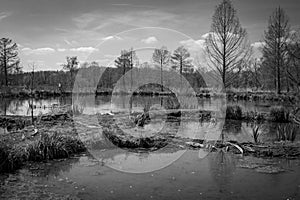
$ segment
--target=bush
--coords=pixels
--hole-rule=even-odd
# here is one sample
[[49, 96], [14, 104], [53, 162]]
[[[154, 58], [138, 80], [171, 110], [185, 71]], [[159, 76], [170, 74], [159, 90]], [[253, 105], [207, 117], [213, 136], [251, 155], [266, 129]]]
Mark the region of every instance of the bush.
[[271, 120], [275, 122], [289, 122], [290, 120], [290, 114], [288, 110], [281, 106], [274, 106], [276, 107], [271, 107], [270, 116]]
[[226, 113], [226, 119], [241, 120], [243, 118], [242, 114], [242, 110], [240, 106], [236, 105], [232, 105], [234, 106], [227, 106]]

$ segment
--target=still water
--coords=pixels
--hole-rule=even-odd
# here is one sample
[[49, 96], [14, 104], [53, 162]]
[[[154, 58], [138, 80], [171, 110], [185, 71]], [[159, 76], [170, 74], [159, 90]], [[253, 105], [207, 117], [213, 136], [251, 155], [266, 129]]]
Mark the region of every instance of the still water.
[[[203, 99], [197, 99], [197, 103], [193, 98], [186, 97], [179, 102], [182, 109], [198, 109], [213, 110], [217, 109], [222, 106], [232, 104], [236, 104], [241, 106], [244, 111], [268, 112], [271, 106], [279, 105], [290, 106], [279, 102], [273, 102], [261, 101], [257, 102], [251, 101], [233, 101], [235, 102], [227, 101], [227, 102], [223, 99], [219, 98]], [[73, 97], [73, 102], [80, 107], [83, 108], [83, 114], [93, 114], [97, 112], [102, 112], [106, 110], [111, 110], [115, 108], [120, 109], [118, 110], [128, 108], [128, 96], [120, 96], [112, 98], [109, 96], [82, 95]], [[30, 107], [31, 101], [30, 99], [0, 99], [0, 114], [13, 115], [31, 115], [31, 111]], [[34, 115], [43, 114], [50, 112], [54, 108], [63, 106], [72, 105], [72, 96], [64, 96], [66, 97], [61, 97], [45, 99], [33, 99], [34, 111]], [[142, 110], [146, 104], [160, 104], [161, 100], [169, 97], [160, 97], [138, 96], [134, 96], [132, 102], [133, 108], [140, 109]]]
[[[207, 153], [202, 150], [187, 150], [176, 147], [163, 148], [153, 152], [132, 152], [100, 143], [93, 150], [90, 155], [83, 154], [66, 160], [58, 160], [41, 163], [30, 163], [22, 169], [13, 174], [0, 174], [0, 199], [147, 199], [273, 199], [300, 199], [300, 160], [270, 159], [264, 159], [231, 154], [223, 151]], [[166, 101], [156, 97], [135, 97], [129, 105], [126, 98], [116, 98], [112, 100], [106, 96], [80, 96], [73, 99], [74, 103], [82, 108], [83, 113], [88, 115], [98, 113], [112, 112], [131, 109], [137, 111], [141, 111], [146, 107], [161, 109]], [[224, 125], [217, 121], [213, 126], [210, 122], [200, 123], [194, 120], [190, 120], [183, 124], [179, 132], [180, 136], [184, 138], [198, 138], [201, 133], [214, 131], [226, 133], [226, 140], [236, 140], [240, 142], [253, 142], [251, 125], [243, 122], [225, 120]], [[30, 115], [29, 100], [8, 100], [0, 102], [0, 114], [15, 115]], [[184, 99], [181, 103], [181, 109], [201, 109], [217, 111], [226, 105], [222, 99], [201, 99], [196, 102], [190, 99]], [[73, 102], [71, 97], [42, 100], [34, 100], [35, 109], [33, 114], [47, 113], [60, 106], [69, 105]], [[237, 104], [250, 111], [267, 112], [270, 106], [268, 102], [242, 102], [227, 102], [227, 104]], [[260, 129], [260, 141], [263, 142], [276, 140], [276, 124], [266, 123]], [[152, 122], [143, 129], [156, 130], [155, 128], [161, 126], [161, 122]], [[84, 124], [92, 129], [98, 125], [89, 120]], [[7, 131], [4, 129], [0, 129], [0, 133]]]
[[[186, 110], [208, 110], [220, 114], [224, 119], [224, 108], [228, 105], [237, 104], [245, 111], [269, 112], [270, 107], [276, 105], [291, 106], [281, 103], [283, 102], [267, 102], [262, 101], [258, 102], [243, 101], [227, 102], [222, 98], [200, 99], [194, 99], [189, 97], [185, 97], [178, 100], [172, 98], [164, 97], [134, 96], [132, 100], [127, 96], [115, 96], [112, 98], [107, 96], [81, 95], [74, 97], [70, 96], [37, 100], [33, 100], [34, 110], [33, 114], [36, 115], [44, 114], [58, 110], [62, 107], [68, 106], [74, 104], [83, 114], [88, 115], [99, 113], [118, 112], [131, 110], [133, 111], [142, 112], [145, 107], [148, 107], [158, 109], [163, 109], [174, 102], [180, 104], [180, 108]], [[220, 132], [220, 129], [226, 133], [227, 140], [236, 140], [240, 142], [253, 142], [253, 131], [252, 129], [253, 125], [245, 122], [228, 120], [216, 122], [215, 126], [208, 129], [209, 123], [201, 123], [200, 125], [191, 120], [185, 123], [185, 126], [180, 136], [191, 138], [198, 134], [195, 130], [199, 132], [215, 131]], [[18, 99], [2, 99], [0, 102], [0, 114], [13, 115], [31, 115], [31, 107], [30, 109], [31, 100], [29, 99], [22, 100]], [[259, 127], [260, 137], [260, 142], [276, 141], [276, 132], [277, 128], [281, 124], [271, 123], [265, 123]], [[6, 132], [5, 128], [1, 127], [0, 134]], [[297, 135], [296, 140], [300, 139]], [[149, 127], [154, 129], [156, 127]]]
[[[265, 160], [257, 158], [245, 157], [219, 152], [211, 153], [203, 158], [199, 158], [199, 151], [187, 150], [179, 159], [167, 166], [159, 170], [143, 173], [126, 173], [112, 168], [107, 165], [110, 161], [121, 162], [126, 162], [133, 167], [138, 164], [142, 168], [146, 168], [150, 157], [142, 154], [136, 154], [128, 157], [128, 160], [122, 159], [125, 153], [118, 150], [103, 150], [101, 160], [96, 160], [92, 157], [85, 155], [71, 159], [62, 161], [54, 161], [37, 165], [33, 164], [8, 177], [5, 175], [1, 176], [5, 183], [0, 191], [0, 194], [3, 199], [64, 199], [109, 199], [268, 199], [272, 200], [279, 199], [300, 199], [300, 164], [299, 160], [283, 160], [277, 159], [269, 160]], [[279, 169], [283, 172], [272, 174], [259, 170], [266, 167]], [[174, 151], [173, 153], [169, 152], [169, 157], [178, 152]], [[139, 162], [132, 162], [132, 160], [139, 160]]]

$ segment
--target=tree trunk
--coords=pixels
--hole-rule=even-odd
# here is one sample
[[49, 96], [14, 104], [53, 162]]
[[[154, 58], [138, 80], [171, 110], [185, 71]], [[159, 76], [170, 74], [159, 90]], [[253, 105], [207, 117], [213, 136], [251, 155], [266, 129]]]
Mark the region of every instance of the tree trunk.
[[161, 92], [163, 92], [163, 76], [162, 78], [163, 72], [163, 68], [162, 70], [163, 66], [163, 61], [161, 57]]
[[278, 85], [277, 90], [277, 94], [280, 94], [281, 92], [281, 79], [280, 75], [281, 59], [281, 32], [280, 34], [281, 28], [281, 14], [279, 10], [278, 23], [278, 28], [277, 32], [278, 30], [277, 45], [277, 80], [278, 82], [277, 87]]
[[5, 51], [6, 46], [4, 46], [4, 52], [3, 63], [4, 67], [5, 79], [5, 86], [8, 86], [8, 76], [7, 65], [6, 50]]

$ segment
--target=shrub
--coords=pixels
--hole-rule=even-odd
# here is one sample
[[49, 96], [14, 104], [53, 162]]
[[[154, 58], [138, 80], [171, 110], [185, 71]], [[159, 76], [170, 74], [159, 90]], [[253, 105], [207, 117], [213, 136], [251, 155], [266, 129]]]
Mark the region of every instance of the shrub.
[[226, 119], [241, 120], [243, 118], [242, 115], [242, 111], [241, 107], [237, 105], [232, 105], [234, 106], [227, 106], [226, 113]]
[[290, 120], [289, 118], [290, 114], [288, 110], [281, 106], [274, 106], [276, 107], [271, 107], [270, 116], [272, 121], [277, 122], [289, 122]]

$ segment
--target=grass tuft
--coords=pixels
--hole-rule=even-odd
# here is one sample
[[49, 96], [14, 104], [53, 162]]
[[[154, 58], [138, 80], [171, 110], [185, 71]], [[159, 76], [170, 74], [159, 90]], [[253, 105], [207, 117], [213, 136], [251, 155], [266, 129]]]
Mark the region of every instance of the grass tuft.
[[259, 143], [259, 137], [260, 135], [259, 130], [260, 126], [258, 125], [253, 125], [252, 128], [252, 134], [254, 141], [256, 144]]
[[285, 122], [289, 122], [290, 120], [290, 112], [285, 108], [281, 106], [273, 106], [275, 107], [271, 107], [270, 116], [272, 121], [276, 122], [280, 122], [284, 123]]
[[296, 138], [297, 134], [299, 131], [299, 126], [295, 124], [289, 123], [285, 124], [282, 124], [277, 127], [277, 140], [280, 141], [289, 141], [294, 142]]
[[57, 133], [49, 134], [43, 133], [38, 140], [32, 142], [22, 146], [18, 145], [15, 145], [10, 148], [0, 143], [0, 172], [9, 172], [15, 170], [19, 168], [27, 161], [41, 161], [50, 160], [54, 159], [67, 158], [74, 154], [84, 152], [86, 149], [83, 143], [76, 137], [69, 136], [63, 135]]
[[236, 105], [231, 105], [233, 106], [227, 106], [226, 113], [226, 119], [238, 120], [242, 120], [243, 118], [242, 110], [240, 106]]

